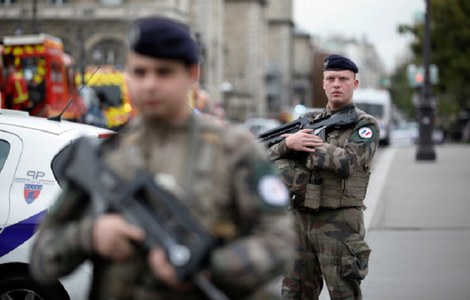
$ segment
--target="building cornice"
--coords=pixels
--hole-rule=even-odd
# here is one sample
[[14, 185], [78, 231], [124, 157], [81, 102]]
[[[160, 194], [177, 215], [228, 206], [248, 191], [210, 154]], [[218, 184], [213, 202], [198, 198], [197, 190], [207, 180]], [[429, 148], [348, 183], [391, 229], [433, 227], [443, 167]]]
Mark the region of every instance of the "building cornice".
[[294, 25], [294, 23], [292, 19], [270, 19], [268, 20], [269, 24], [277, 25], [281, 25], [283, 24], [288, 25], [293, 27]]
[[[80, 21], [84, 20], [93, 21], [131, 21], [136, 19], [153, 15], [161, 15], [172, 18], [184, 23], [188, 23], [188, 13], [171, 7], [159, 5], [145, 4], [128, 4], [108, 6], [109, 5], [89, 4], [65, 4], [61, 5], [47, 4], [38, 4], [36, 16], [39, 21], [43, 20], [66, 21]], [[12, 4], [12, 5], [0, 7], [0, 19], [5, 20], [20, 20], [24, 21], [31, 20], [33, 15], [32, 5], [28, 4]]]
[[267, 4], [267, 0], [225, 0], [226, 3], [230, 2], [233, 3], [238, 3], [249, 2], [256, 3], [256, 2], [263, 6], [265, 6]]

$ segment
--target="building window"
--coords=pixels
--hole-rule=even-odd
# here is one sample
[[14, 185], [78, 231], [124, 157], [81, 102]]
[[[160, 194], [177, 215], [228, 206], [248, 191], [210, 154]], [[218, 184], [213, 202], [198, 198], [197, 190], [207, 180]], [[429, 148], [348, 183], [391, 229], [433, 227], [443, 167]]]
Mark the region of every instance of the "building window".
[[122, 4], [123, 1], [121, 0], [100, 0], [100, 3], [104, 5], [118, 5]]
[[100, 65], [124, 65], [124, 47], [121, 43], [112, 41], [106, 41], [98, 44], [93, 48], [92, 52], [93, 64]]
[[52, 4], [62, 5], [60, 4], [65, 4], [69, 3], [69, 0], [50, 0], [48, 1]]
[[0, 0], [0, 4], [8, 5], [17, 3], [17, 0]]

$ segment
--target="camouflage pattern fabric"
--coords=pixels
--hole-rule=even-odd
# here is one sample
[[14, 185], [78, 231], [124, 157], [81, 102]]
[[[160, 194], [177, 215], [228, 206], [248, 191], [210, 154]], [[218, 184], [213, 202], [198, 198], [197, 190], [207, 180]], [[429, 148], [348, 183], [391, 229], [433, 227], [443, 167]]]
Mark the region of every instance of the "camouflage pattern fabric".
[[[356, 125], [350, 128], [327, 132], [326, 140], [321, 147], [316, 147], [316, 153], [297, 153], [286, 147], [285, 140], [271, 147], [267, 153], [272, 160], [292, 159], [305, 162], [304, 167], [311, 172], [312, 176], [307, 186], [303, 206], [291, 211], [297, 237], [299, 242], [294, 265], [286, 275], [283, 281], [282, 294], [283, 299], [318, 299], [323, 286], [324, 277], [331, 299], [362, 299], [360, 281], [367, 275], [370, 250], [364, 239], [363, 203], [366, 193], [371, 166], [380, 138], [379, 126], [375, 118], [356, 108], [359, 117]], [[323, 112], [310, 117], [311, 121], [338, 112], [327, 107]], [[343, 108], [349, 108], [355, 104], [349, 104]], [[315, 179], [321, 179], [317, 184]]]
[[291, 202], [289, 208], [296, 208], [302, 205], [305, 197], [305, 191], [311, 176], [311, 172], [304, 166], [296, 161], [292, 159], [279, 159], [274, 162], [276, 166], [277, 166], [281, 173], [280, 178], [289, 189], [291, 198]]
[[[137, 169], [144, 166], [152, 173], [163, 173], [173, 177], [179, 186], [184, 186], [184, 179], [190, 164], [195, 164], [197, 173], [194, 183], [194, 197], [184, 202], [203, 226], [221, 240], [222, 245], [209, 254], [209, 271], [213, 282], [233, 299], [242, 299], [255, 292], [268, 281], [281, 275], [292, 257], [295, 234], [285, 210], [288, 203], [287, 191], [282, 199], [269, 198], [277, 193], [268, 182], [277, 181], [283, 189], [275, 167], [265, 159], [263, 145], [255, 143], [249, 132], [235, 128], [223, 128], [212, 121], [194, 115], [201, 128], [201, 138], [211, 142], [201, 142], [200, 157], [194, 161], [186, 161], [189, 145], [189, 123], [172, 126], [162, 126], [150, 125], [140, 118], [133, 119], [125, 130], [116, 147], [103, 147], [103, 157], [113, 170], [125, 180], [130, 180]], [[85, 213], [87, 206], [87, 195], [72, 184], [69, 184], [42, 223], [31, 253], [31, 273], [38, 281], [51, 282], [70, 273], [85, 260], [90, 259], [94, 265], [93, 281], [89, 299], [134, 299], [139, 300], [154, 299], [207, 299], [200, 291], [185, 292], [172, 290], [155, 277], [148, 266], [144, 255], [139, 255], [125, 262], [112, 262], [101, 258], [93, 252], [92, 233], [93, 222]], [[211, 161], [211, 167], [205, 164]]]
[[[353, 174], [357, 169], [361, 168], [365, 165], [370, 165], [380, 140], [380, 130], [377, 120], [373, 117], [358, 109], [357, 109], [359, 117], [358, 122], [353, 128], [349, 130], [332, 132], [328, 135], [326, 143], [319, 147], [316, 147], [316, 152], [310, 155], [310, 159], [307, 159], [306, 167], [312, 170], [327, 170], [347, 177]], [[328, 109], [316, 116], [317, 119], [336, 112]], [[360, 137], [362, 131], [367, 131], [371, 137]]]
[[334, 210], [324, 209], [314, 213], [294, 209], [291, 213], [297, 235], [298, 241], [293, 268], [287, 273], [282, 285], [282, 299], [288, 300], [292, 299], [317, 300], [321, 291], [324, 277], [329, 294], [332, 300], [349, 300], [362, 299], [361, 291], [359, 287], [360, 281], [367, 275], [370, 250], [364, 239], [364, 233], [363, 214], [362, 210], [355, 208], [343, 208]]

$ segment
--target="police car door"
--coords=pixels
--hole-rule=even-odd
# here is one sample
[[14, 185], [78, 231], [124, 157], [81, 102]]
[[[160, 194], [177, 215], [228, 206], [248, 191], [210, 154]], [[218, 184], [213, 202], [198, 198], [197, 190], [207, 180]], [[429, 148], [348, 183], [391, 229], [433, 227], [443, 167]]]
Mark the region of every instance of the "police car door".
[[13, 134], [0, 130], [0, 240], [1, 238], [1, 233], [7, 225], [10, 211], [10, 192], [23, 147], [21, 139], [17, 136]]

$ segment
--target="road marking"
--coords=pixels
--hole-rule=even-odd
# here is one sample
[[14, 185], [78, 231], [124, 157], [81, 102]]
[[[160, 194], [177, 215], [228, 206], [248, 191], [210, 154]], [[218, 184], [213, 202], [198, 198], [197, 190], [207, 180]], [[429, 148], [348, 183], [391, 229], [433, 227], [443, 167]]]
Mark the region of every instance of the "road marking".
[[379, 202], [392, 164], [396, 153], [397, 149], [393, 147], [388, 147], [383, 149], [377, 158], [379, 159], [374, 162], [372, 167], [372, 171], [366, 196], [364, 202], [368, 209], [364, 212], [364, 221], [365, 225], [366, 235], [370, 228]]

